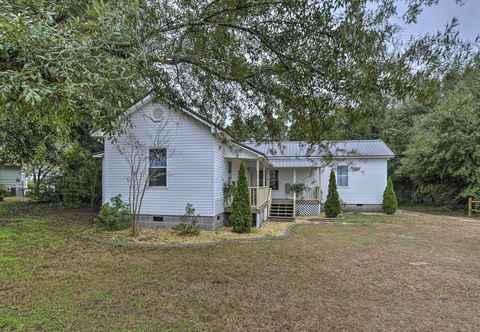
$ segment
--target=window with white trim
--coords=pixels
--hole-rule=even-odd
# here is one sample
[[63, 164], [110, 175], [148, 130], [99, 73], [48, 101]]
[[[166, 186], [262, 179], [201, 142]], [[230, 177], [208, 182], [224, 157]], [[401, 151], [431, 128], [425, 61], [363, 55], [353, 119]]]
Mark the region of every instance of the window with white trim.
[[167, 149], [149, 149], [149, 159], [150, 163], [149, 168], [149, 187], [167, 187]]
[[349, 181], [348, 176], [348, 166], [344, 165], [341, 165], [337, 166], [337, 175], [336, 173], [337, 186], [341, 187], [345, 187], [348, 186]]

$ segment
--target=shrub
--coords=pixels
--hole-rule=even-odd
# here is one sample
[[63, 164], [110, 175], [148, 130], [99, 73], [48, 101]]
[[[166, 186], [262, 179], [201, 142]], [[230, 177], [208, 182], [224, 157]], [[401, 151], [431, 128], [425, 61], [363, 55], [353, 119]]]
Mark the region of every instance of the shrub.
[[198, 236], [200, 232], [198, 225], [198, 216], [200, 215], [195, 215], [195, 210], [192, 204], [187, 203], [184, 216], [182, 218], [182, 222], [178, 225], [173, 228], [179, 236]]
[[325, 204], [325, 211], [326, 217], [331, 218], [336, 218], [340, 214], [342, 210], [341, 208], [341, 204], [336, 184], [336, 179], [335, 172], [332, 170], [330, 174], [327, 198]]
[[251, 230], [251, 224], [252, 220], [251, 215], [248, 187], [244, 164], [242, 163], [240, 167], [239, 174], [239, 178], [235, 190], [232, 205], [231, 223], [233, 227], [233, 231], [239, 233], [249, 233]]
[[117, 230], [127, 228], [131, 220], [131, 216], [128, 205], [121, 200], [121, 195], [117, 195], [111, 199], [110, 203], [106, 203], [102, 205], [99, 215], [97, 219], [100, 223], [106, 227], [111, 230]]
[[0, 201], [2, 201], [5, 199], [3, 198], [7, 196], [7, 191], [5, 186], [4, 185], [0, 185]]
[[290, 184], [290, 186], [288, 188], [288, 193], [296, 193], [297, 195], [301, 193], [305, 190], [305, 184], [301, 183], [296, 183], [294, 184]]
[[389, 177], [388, 180], [386, 188], [383, 195], [383, 209], [385, 213], [390, 214], [394, 214], [396, 211], [398, 207], [398, 203], [396, 195], [394, 191], [393, 184], [391, 177]]
[[53, 204], [58, 203], [58, 195], [56, 194], [54, 186], [50, 178], [40, 182], [37, 187], [32, 181], [27, 184], [27, 196], [33, 199], [34, 201], [42, 203], [51, 203]]

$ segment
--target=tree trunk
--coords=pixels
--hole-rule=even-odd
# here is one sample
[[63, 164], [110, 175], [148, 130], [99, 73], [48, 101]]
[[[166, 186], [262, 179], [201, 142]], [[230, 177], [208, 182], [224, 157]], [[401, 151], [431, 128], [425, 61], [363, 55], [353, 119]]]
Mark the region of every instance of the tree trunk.
[[131, 229], [132, 236], [136, 237], [138, 234], [138, 225], [137, 220], [138, 216], [134, 213], [132, 216], [132, 220]]

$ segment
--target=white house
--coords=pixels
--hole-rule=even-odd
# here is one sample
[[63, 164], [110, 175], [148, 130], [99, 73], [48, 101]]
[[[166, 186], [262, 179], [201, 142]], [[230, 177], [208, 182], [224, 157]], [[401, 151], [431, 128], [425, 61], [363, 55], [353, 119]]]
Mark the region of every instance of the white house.
[[130, 165], [127, 150], [131, 155], [133, 141], [136, 150], [142, 150], [146, 164], [148, 184], [146, 189], [141, 210], [141, 224], [150, 227], [172, 227], [180, 221], [188, 202], [192, 204], [203, 228], [212, 229], [221, 226], [228, 217], [231, 200], [228, 194], [230, 186], [237, 181], [240, 164], [244, 163], [247, 168], [253, 222], [258, 226], [267, 218], [292, 218], [298, 215], [316, 215], [320, 213], [322, 204], [326, 198], [329, 174], [332, 169], [336, 169], [339, 194], [346, 208], [379, 209], [387, 180], [387, 161], [395, 155], [381, 140], [326, 142], [312, 151], [311, 146], [302, 142], [284, 142], [269, 145], [237, 142], [226, 132], [203, 117], [188, 111], [173, 111], [153, 102], [153, 96], [147, 96], [131, 108], [132, 116], [132, 127], [123, 135], [115, 139], [105, 138], [102, 181], [103, 189], [103, 202], [108, 202], [111, 198], [120, 194], [128, 202], [129, 193]]
[[0, 186], [2, 186], [11, 193], [19, 196], [23, 194], [23, 178], [21, 168], [17, 166], [0, 165]]

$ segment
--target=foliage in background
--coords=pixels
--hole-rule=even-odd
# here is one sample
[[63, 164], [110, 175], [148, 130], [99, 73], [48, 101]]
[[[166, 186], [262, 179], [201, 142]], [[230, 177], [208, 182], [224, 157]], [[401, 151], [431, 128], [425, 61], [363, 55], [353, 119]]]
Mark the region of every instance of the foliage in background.
[[239, 171], [239, 176], [235, 191], [231, 208], [232, 212], [230, 216], [230, 220], [233, 228], [233, 231], [239, 233], [248, 233], [251, 231], [252, 217], [250, 207], [248, 187], [244, 163], [241, 163]]
[[102, 205], [101, 209], [97, 218], [98, 222], [106, 227], [111, 230], [117, 230], [126, 228], [130, 225], [131, 218], [128, 205], [121, 200], [121, 195], [119, 195], [114, 197], [108, 202]]
[[0, 201], [3, 201], [6, 196], [7, 196], [7, 192], [6, 187], [2, 184], [0, 184]]
[[390, 214], [394, 214], [396, 211], [398, 207], [398, 203], [396, 195], [394, 190], [393, 183], [391, 177], [389, 177], [387, 183], [383, 196], [383, 209], [385, 213]]
[[236, 185], [235, 182], [229, 183], [231, 184], [224, 183], [223, 189], [224, 201], [224, 205], [226, 206], [230, 204], [232, 202], [234, 194], [236, 189]]
[[335, 218], [342, 212], [341, 208], [341, 204], [336, 184], [336, 179], [335, 172], [333, 169], [330, 174], [329, 181], [327, 198], [324, 206], [325, 214], [327, 218]]
[[87, 207], [94, 208], [99, 206], [101, 198], [101, 159], [94, 158], [90, 152], [78, 144], [73, 144], [63, 149], [62, 153], [58, 155], [54, 168], [38, 181], [30, 182], [28, 188], [28, 195], [38, 202], [51, 203], [63, 206], [69, 208]]
[[101, 159], [97, 158], [93, 158], [92, 154], [77, 144], [75, 144], [65, 149], [60, 167], [60, 171], [58, 175], [54, 177], [55, 191], [63, 206], [72, 208], [77, 207], [89, 207], [93, 208], [99, 206], [101, 199]]
[[477, 58], [463, 70], [456, 73], [455, 77], [446, 77], [441, 86], [439, 99], [430, 111], [414, 118], [415, 124], [409, 132], [410, 139], [400, 161], [401, 165], [398, 174], [404, 177], [408, 177], [413, 183], [417, 192], [423, 196], [430, 197], [434, 203], [451, 206], [463, 201], [467, 196], [480, 193], [480, 130], [480, 79], [480, 59]]
[[198, 219], [199, 215], [195, 214], [195, 210], [192, 204], [187, 203], [184, 216], [182, 216], [182, 222], [173, 228], [177, 234], [177, 235], [182, 236], [197, 236], [200, 234], [200, 230], [198, 226]]

